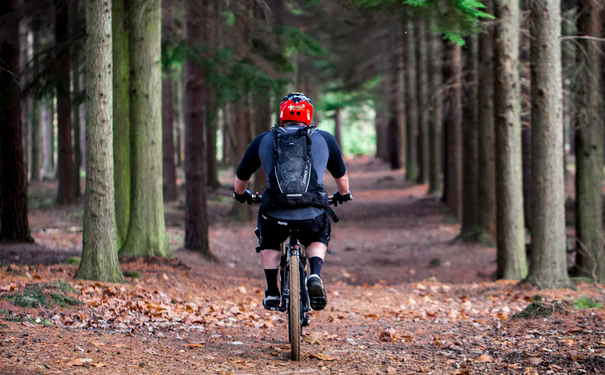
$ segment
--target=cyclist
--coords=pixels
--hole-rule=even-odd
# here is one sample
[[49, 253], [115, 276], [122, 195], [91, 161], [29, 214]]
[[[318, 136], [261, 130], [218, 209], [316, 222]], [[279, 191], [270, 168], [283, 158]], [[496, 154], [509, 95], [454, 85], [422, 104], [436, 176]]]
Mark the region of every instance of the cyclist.
[[257, 136], [249, 146], [237, 169], [234, 184], [234, 198], [240, 202], [250, 204], [252, 200], [250, 191], [246, 189], [248, 181], [254, 172], [262, 165], [266, 178], [267, 187], [263, 194], [256, 232], [259, 242], [257, 249], [261, 254], [267, 284], [262, 305], [269, 310], [277, 309], [281, 300], [277, 277], [281, 255], [279, 245], [288, 238], [291, 229], [297, 230], [297, 238], [306, 249], [311, 272], [306, 281], [312, 310], [321, 310], [327, 305], [327, 295], [320, 275], [332, 229], [325, 210], [331, 211], [328, 207], [327, 194], [322, 184], [323, 176], [326, 167], [335, 180], [338, 190], [333, 195], [334, 206], [350, 200], [349, 181], [341, 151], [334, 137], [329, 133], [310, 126], [313, 114], [313, 107], [310, 99], [303, 94], [294, 92], [286, 96], [280, 104], [279, 125]]

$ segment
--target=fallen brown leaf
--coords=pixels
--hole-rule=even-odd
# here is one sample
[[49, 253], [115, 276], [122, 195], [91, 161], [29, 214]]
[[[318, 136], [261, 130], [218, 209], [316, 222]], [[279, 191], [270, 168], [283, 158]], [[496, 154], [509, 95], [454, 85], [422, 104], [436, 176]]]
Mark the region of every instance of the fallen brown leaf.
[[482, 354], [482, 355], [478, 357], [476, 361], [479, 362], [492, 362], [493, 360], [494, 359], [490, 356], [486, 354]]
[[101, 368], [106, 366], [108, 365], [102, 362], [100, 362], [92, 365], [95, 367]]
[[326, 354], [318, 353], [316, 354], [312, 354], [311, 353], [310, 358], [314, 358], [326, 361], [332, 361], [336, 359]]
[[203, 347], [201, 348], [205, 347], [205, 343], [186, 343], [182, 344], [183, 346], [192, 347]]
[[538, 357], [531, 357], [524, 361], [528, 364], [537, 365], [541, 363], [542, 361], [542, 359]]
[[92, 362], [93, 360], [90, 358], [76, 358], [78, 359], [74, 359], [66, 363], [66, 366], [83, 366]]
[[303, 342], [313, 345], [319, 345], [320, 343], [319, 336], [315, 333], [311, 333], [303, 338]]

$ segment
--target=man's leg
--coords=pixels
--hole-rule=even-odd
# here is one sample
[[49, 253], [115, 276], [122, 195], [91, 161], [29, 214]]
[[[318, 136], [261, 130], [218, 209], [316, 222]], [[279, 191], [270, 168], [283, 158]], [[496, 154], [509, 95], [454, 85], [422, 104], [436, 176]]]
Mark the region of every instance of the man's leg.
[[306, 254], [309, 259], [310, 269], [311, 267], [310, 274], [315, 274], [320, 276], [321, 271], [327, 250], [327, 246], [323, 243], [319, 242], [312, 242], [306, 249]]
[[324, 243], [318, 242], [312, 242], [306, 249], [306, 253], [308, 257], [311, 270], [310, 274], [307, 279], [307, 285], [311, 306], [313, 310], [323, 310], [327, 304], [327, 297], [320, 274], [327, 249], [327, 247]]
[[273, 296], [279, 296], [279, 290], [277, 277], [280, 263], [280, 259], [281, 255], [280, 251], [274, 250], [262, 250], [261, 253], [262, 264], [265, 272], [267, 284], [267, 294]]

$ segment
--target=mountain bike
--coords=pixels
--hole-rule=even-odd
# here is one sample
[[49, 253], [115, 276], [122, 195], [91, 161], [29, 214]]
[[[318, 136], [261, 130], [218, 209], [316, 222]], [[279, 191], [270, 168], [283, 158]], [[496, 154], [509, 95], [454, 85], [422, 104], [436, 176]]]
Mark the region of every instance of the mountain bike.
[[[297, 229], [291, 229], [290, 236], [287, 240], [280, 245], [281, 256], [280, 269], [281, 301], [277, 311], [286, 312], [288, 323], [289, 341], [291, 349], [291, 359], [295, 361], [300, 361], [300, 339], [302, 332], [302, 327], [310, 326], [310, 305], [308, 292], [306, 284], [307, 266], [305, 249], [300, 243], [297, 238]], [[252, 201], [256, 203], [260, 203], [262, 198], [262, 194], [252, 194]], [[329, 196], [329, 204], [333, 204], [333, 197]]]

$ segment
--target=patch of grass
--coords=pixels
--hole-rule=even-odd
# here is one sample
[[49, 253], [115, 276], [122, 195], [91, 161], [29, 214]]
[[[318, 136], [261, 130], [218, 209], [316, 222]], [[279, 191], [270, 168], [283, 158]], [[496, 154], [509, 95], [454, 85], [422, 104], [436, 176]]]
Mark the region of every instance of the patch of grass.
[[127, 271], [122, 273], [126, 277], [134, 278], [138, 278], [142, 277], [142, 274], [138, 271]]
[[589, 277], [583, 276], [573, 276], [572, 275], [571, 280], [574, 284], [585, 283], [589, 284], [594, 283], [594, 280]]
[[432, 258], [429, 263], [430, 267], [437, 267], [441, 265], [441, 260], [438, 258]]
[[[25, 287], [22, 292], [3, 297], [4, 299], [12, 301], [14, 305], [25, 308], [35, 308], [57, 306], [66, 307], [83, 304], [77, 299], [66, 294], [77, 294], [80, 292], [64, 281], [58, 281], [45, 284], [30, 284]], [[54, 291], [49, 293], [49, 289]]]
[[69, 264], [79, 265], [81, 260], [81, 258], [79, 257], [70, 257], [68, 261]]
[[24, 321], [23, 318], [16, 316], [12, 315], [12, 312], [8, 310], [0, 310], [0, 320], [2, 320], [8, 322], [20, 322]]
[[32, 318], [27, 318], [26, 321], [33, 324], [38, 324], [46, 326], [50, 326], [54, 325], [49, 321], [45, 319], [39, 319], [41, 318], [36, 319]]
[[551, 303], [544, 302], [542, 297], [538, 295], [534, 295], [530, 304], [526, 308], [526, 309], [512, 316], [514, 318], [529, 319], [533, 319], [544, 318], [552, 316], [556, 312], [560, 312], [564, 311], [563, 307], [559, 302], [555, 301]]
[[602, 308], [602, 304], [599, 301], [592, 297], [582, 297], [573, 301], [573, 303], [575, 309], [583, 309], [598, 308]]
[[12, 301], [14, 305], [21, 307], [28, 308], [33, 308], [44, 307], [46, 300], [42, 288], [36, 284], [30, 284], [24, 288], [23, 292], [12, 295], [4, 297], [8, 300]]

